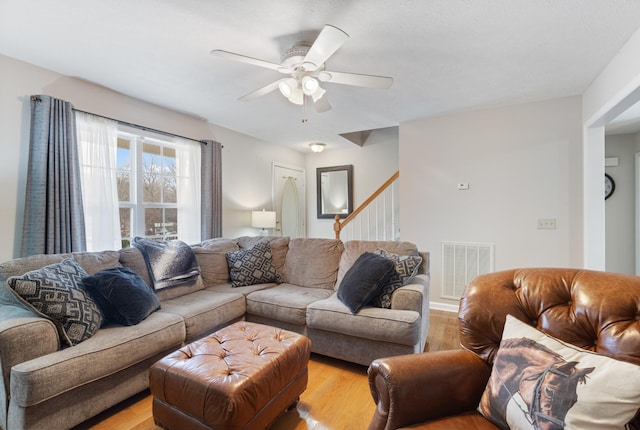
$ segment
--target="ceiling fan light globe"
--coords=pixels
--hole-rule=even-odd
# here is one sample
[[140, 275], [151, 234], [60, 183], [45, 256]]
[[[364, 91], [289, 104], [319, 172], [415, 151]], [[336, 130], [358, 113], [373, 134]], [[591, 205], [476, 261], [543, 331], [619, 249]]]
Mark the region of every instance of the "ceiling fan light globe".
[[304, 76], [302, 79], [301, 83], [303, 92], [307, 95], [311, 95], [315, 93], [318, 89], [319, 88], [319, 84], [318, 80], [310, 76]]
[[299, 88], [295, 88], [292, 92], [288, 99], [290, 102], [298, 105], [302, 105], [304, 101], [304, 95], [303, 91]]
[[319, 86], [318, 86], [317, 90], [312, 94], [311, 95], [312, 99], [314, 103], [321, 99], [326, 92], [326, 90]]
[[278, 84], [278, 87], [283, 96], [287, 97], [285, 98], [290, 98], [292, 94], [297, 87], [297, 83], [294, 78], [291, 78], [283, 80]]

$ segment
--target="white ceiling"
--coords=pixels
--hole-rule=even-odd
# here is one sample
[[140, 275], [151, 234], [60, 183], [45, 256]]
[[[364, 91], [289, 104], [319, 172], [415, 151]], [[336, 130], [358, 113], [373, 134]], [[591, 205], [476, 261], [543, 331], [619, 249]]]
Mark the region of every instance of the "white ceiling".
[[[470, 109], [519, 103], [581, 94], [640, 25], [640, 0], [281, 0], [275, 1], [253, 0], [0, 0], [0, 53], [69, 76], [80, 78], [146, 101], [203, 118], [210, 122], [269, 141], [307, 152], [309, 141], [323, 141], [331, 148], [351, 145], [338, 134], [394, 126], [402, 121]], [[332, 111], [320, 114], [309, 108], [307, 123], [302, 123], [302, 108], [288, 102], [277, 90], [249, 103], [236, 99], [281, 77], [279, 72], [211, 56], [211, 49], [222, 49], [274, 62], [297, 40], [313, 41], [325, 23], [335, 25], [350, 35], [348, 42], [326, 62], [329, 70], [392, 76], [395, 82], [387, 91], [325, 83]]]

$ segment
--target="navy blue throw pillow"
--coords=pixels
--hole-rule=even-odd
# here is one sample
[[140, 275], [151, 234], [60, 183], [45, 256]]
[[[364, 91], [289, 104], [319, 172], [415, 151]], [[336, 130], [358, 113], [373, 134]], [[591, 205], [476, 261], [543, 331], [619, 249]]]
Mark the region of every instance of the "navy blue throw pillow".
[[381, 289], [385, 286], [389, 279], [395, 272], [395, 265], [391, 260], [373, 253], [365, 252], [356, 260], [352, 266], [345, 274], [338, 289], [337, 296], [349, 309], [352, 313], [356, 313], [361, 308], [380, 293]]
[[140, 276], [128, 268], [119, 267], [100, 271], [90, 276], [83, 278], [82, 282], [102, 310], [107, 320], [126, 326], [138, 324], [153, 312], [160, 308], [160, 303], [155, 293], [144, 281]]

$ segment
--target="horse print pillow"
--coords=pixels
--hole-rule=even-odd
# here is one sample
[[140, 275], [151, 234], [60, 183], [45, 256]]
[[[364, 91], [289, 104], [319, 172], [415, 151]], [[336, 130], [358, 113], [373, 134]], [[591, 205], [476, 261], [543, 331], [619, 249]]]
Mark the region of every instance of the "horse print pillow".
[[478, 409], [484, 416], [502, 429], [533, 429], [537, 430], [578, 429], [584, 430], [627, 429], [629, 421], [640, 411], [640, 367], [584, 350], [551, 337], [509, 315], [505, 324], [502, 340], [494, 362], [490, 378], [481, 399]]

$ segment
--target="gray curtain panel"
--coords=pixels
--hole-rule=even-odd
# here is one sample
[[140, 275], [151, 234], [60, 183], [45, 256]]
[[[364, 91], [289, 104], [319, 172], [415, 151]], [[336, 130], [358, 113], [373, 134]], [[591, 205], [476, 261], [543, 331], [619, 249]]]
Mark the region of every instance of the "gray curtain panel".
[[43, 95], [31, 96], [31, 120], [29, 156], [22, 241], [22, 256], [82, 251], [86, 250], [86, 242], [75, 119], [73, 106], [68, 102]]
[[201, 239], [204, 240], [222, 236], [222, 180], [221, 153], [222, 145], [218, 142], [203, 139], [201, 147], [201, 192], [202, 196], [201, 203]]

